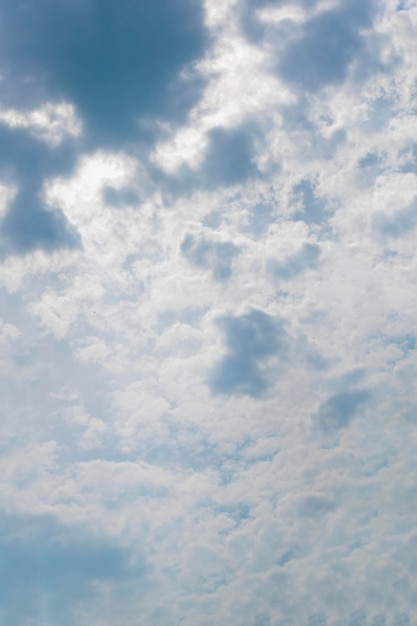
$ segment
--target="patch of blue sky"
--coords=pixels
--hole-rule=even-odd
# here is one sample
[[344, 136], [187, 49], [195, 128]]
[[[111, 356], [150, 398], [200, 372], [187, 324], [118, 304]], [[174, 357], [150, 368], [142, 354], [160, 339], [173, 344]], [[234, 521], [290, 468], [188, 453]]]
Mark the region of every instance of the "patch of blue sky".
[[365, 168], [372, 167], [379, 165], [381, 162], [381, 156], [374, 152], [370, 152], [360, 159], [359, 164], [358, 164], [361, 169]]
[[387, 337], [385, 341], [388, 345], [392, 344], [398, 347], [405, 355], [410, 351], [415, 350], [417, 343], [416, 336], [409, 334], [394, 336]]
[[348, 427], [350, 422], [371, 397], [370, 391], [363, 389], [356, 389], [349, 391], [341, 391], [331, 396], [321, 404], [318, 410], [313, 416], [313, 422], [316, 427], [325, 432], [331, 432]]
[[134, 205], [138, 205], [140, 201], [139, 197], [136, 190], [131, 188], [120, 189], [116, 189], [112, 187], [106, 187], [103, 191], [103, 195], [105, 203], [115, 207], [122, 207]]
[[241, 394], [258, 397], [265, 393], [269, 386], [269, 381], [261, 366], [269, 357], [278, 355], [285, 360], [288, 352], [288, 337], [282, 323], [260, 310], [253, 310], [247, 314], [236, 318], [232, 317], [221, 318], [218, 322], [219, 326], [226, 336], [227, 353], [210, 373], [209, 384], [211, 392], [215, 394]]
[[359, 56], [364, 45], [364, 40], [360, 31], [370, 25], [372, 3], [367, 1], [363, 2], [356, 1], [349, 4], [345, 3], [320, 13], [305, 23], [299, 35], [290, 43], [278, 65], [278, 72], [285, 80], [298, 86], [302, 90], [308, 90], [314, 92], [329, 84], [337, 84], [343, 81], [354, 58]]
[[273, 224], [276, 218], [276, 212], [272, 206], [262, 203], [250, 208], [248, 212], [248, 218], [242, 232], [250, 232], [255, 238], [259, 238], [265, 235], [270, 225]]
[[131, 140], [132, 134], [138, 132], [136, 121], [138, 117], [164, 111], [175, 99], [168, 89], [185, 63], [197, 60], [204, 48], [204, 30], [202, 9], [199, 3], [192, 0], [180, 0], [174, 4], [164, 0], [157, 6], [123, 0], [116, 4], [110, 0], [66, 3], [43, 0], [41, 4], [31, 1], [27, 3], [23, 12], [13, 2], [7, 1], [2, 5], [2, 44], [0, 48], [6, 76], [14, 86], [8, 97], [11, 104], [29, 106], [35, 97], [42, 102], [47, 99], [67, 99], [75, 105], [87, 127], [87, 136], [101, 147], [107, 142], [118, 145]]
[[228, 130], [219, 128], [211, 131], [209, 138], [209, 145], [203, 166], [203, 175], [206, 180], [208, 185], [223, 185], [227, 186], [234, 185], [244, 182], [247, 178], [257, 173], [256, 167], [253, 162], [253, 151], [250, 125], [248, 128], [240, 128]]
[[414, 230], [417, 225], [417, 201], [414, 201], [411, 205], [392, 214], [378, 213], [373, 217], [373, 226], [377, 234], [384, 239], [397, 239], [408, 235]]
[[300, 251], [287, 257], [281, 262], [276, 261], [271, 259], [269, 262], [269, 270], [275, 278], [286, 280], [290, 280], [308, 270], [312, 270], [317, 269], [319, 263], [320, 253], [320, 247], [316, 244], [306, 243], [302, 246]]
[[7, 626], [17, 622], [27, 625], [35, 620], [39, 623], [54, 623], [58, 620], [61, 624], [72, 625], [85, 604], [93, 606], [92, 615], [94, 615], [94, 603], [98, 598], [97, 583], [122, 581], [134, 577], [138, 582], [146, 576], [149, 568], [144, 560], [132, 566], [132, 556], [126, 548], [115, 545], [109, 540], [100, 539], [82, 529], [64, 526], [50, 516], [20, 517], [2, 515], [0, 522], [2, 533], [0, 548], [0, 572], [1, 586], [0, 597], [3, 623]]
[[80, 237], [69, 224], [60, 210], [52, 212], [45, 207], [42, 200], [42, 187], [45, 177], [68, 173], [74, 165], [76, 157], [73, 146], [67, 144], [51, 148], [20, 129], [0, 128], [0, 177], [18, 186], [18, 192], [2, 221], [0, 229], [2, 256], [17, 252], [23, 254], [35, 248], [41, 248], [51, 251], [64, 247], [72, 248], [81, 246]]
[[[197, 59], [203, 50], [204, 28], [200, 4], [192, 0], [179, 0], [174, 4], [165, 1], [152, 9], [143, 2], [135, 3], [125, 0], [116, 4], [111, 1], [82, 3], [52, 2], [45, 0], [40, 4], [30, 0], [21, 11], [14, 2], [3, 2], [0, 12], [2, 27], [0, 58], [3, 70], [1, 90], [3, 104], [25, 110], [42, 106], [45, 102], [65, 100], [75, 105], [84, 126], [83, 149], [119, 148], [141, 138], [145, 142], [150, 130], [141, 131], [140, 118], [158, 115], [175, 116], [192, 105], [192, 93], [183, 86], [177, 91], [173, 85], [184, 65]], [[79, 239], [59, 213], [45, 210], [40, 196], [43, 180], [54, 174], [65, 175], [74, 166], [74, 150], [72, 145], [52, 149], [19, 130], [2, 129], [0, 167], [18, 183], [19, 192], [2, 226], [3, 238], [3, 254], [23, 253], [40, 247], [48, 251], [80, 245]], [[180, 95], [184, 90], [188, 97]]]
[[239, 253], [239, 247], [230, 242], [217, 242], [204, 239], [196, 240], [192, 235], [188, 234], [183, 241], [181, 245], [181, 252], [189, 261], [199, 267], [211, 270], [214, 280], [219, 281], [226, 281], [232, 276], [232, 264], [233, 260]]
[[411, 149], [407, 147], [402, 156], [404, 156], [404, 162], [402, 163], [400, 168], [402, 172], [407, 173], [417, 173], [417, 145], [412, 145]]
[[386, 128], [392, 119], [396, 106], [395, 100], [387, 95], [382, 95], [384, 96], [377, 97], [369, 104], [369, 111], [365, 121], [363, 122], [366, 129], [372, 132], [380, 131]]
[[316, 196], [314, 186], [310, 180], [303, 180], [295, 185], [293, 190], [295, 200], [301, 203], [301, 210], [298, 210], [294, 215], [294, 219], [300, 219], [311, 225], [318, 224], [316, 225], [325, 226], [326, 222], [329, 218], [331, 214], [331, 209], [327, 206], [325, 201], [321, 200]]

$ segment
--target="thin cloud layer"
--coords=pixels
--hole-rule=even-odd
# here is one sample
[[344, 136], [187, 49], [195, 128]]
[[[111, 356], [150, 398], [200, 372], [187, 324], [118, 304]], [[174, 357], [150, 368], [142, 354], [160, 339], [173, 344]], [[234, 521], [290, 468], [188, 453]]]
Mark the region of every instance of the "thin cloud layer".
[[0, 622], [6, 626], [58, 623], [68, 626], [225, 626], [387, 626], [414, 625], [416, 617], [415, 571], [416, 345], [417, 118], [415, 109], [417, 5], [413, 2], [277, 0], [56, 1], [5, 2], [0, 7], [0, 389], [2, 400], [0, 475], [0, 575]]

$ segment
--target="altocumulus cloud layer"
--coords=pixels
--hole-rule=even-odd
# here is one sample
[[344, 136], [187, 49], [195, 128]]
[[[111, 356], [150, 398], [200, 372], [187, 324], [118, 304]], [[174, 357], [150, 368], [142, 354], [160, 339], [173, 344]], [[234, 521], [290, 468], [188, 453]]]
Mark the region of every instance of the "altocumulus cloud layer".
[[413, 0], [163, 0], [153, 3], [140, 0], [29, 0], [24, 3], [3, 0], [0, 9], [0, 355], [2, 409], [0, 475], [0, 623], [5, 626], [139, 626], [412, 626], [417, 624], [416, 562], [417, 530], [415, 460], [417, 453], [416, 339], [417, 127], [417, 3]]

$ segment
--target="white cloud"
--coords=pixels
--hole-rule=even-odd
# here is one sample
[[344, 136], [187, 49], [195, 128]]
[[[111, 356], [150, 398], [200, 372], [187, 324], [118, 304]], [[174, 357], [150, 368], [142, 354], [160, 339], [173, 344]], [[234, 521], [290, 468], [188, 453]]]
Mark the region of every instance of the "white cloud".
[[[154, 149], [154, 164], [180, 177], [181, 164], [198, 172], [213, 127], [232, 128], [257, 119], [260, 141], [255, 150], [262, 175], [227, 185], [161, 191], [140, 160], [122, 153], [99, 152], [81, 157], [73, 174], [43, 182], [47, 204], [59, 207], [81, 236], [82, 249], [48, 255], [39, 251], [4, 261], [0, 271], [5, 291], [0, 339], [8, 370], [20, 343], [38, 348], [30, 366], [38, 371], [23, 392], [18, 380], [9, 393], [19, 420], [20, 440], [15, 446], [10, 425], [0, 487], [6, 510], [27, 515], [52, 515], [68, 526], [83, 527], [129, 549], [133, 563], [144, 553], [149, 566], [145, 596], [136, 593], [136, 579], [111, 581], [79, 624], [134, 623], [139, 613], [144, 624], [205, 626], [294, 624], [343, 626], [358, 623], [395, 625], [415, 615], [415, 484], [416, 266], [414, 218], [411, 210], [417, 194], [413, 88], [417, 71], [413, 60], [415, 8], [382, 7], [375, 29], [365, 36], [380, 41], [374, 71], [360, 76], [353, 66], [342, 84], [325, 87], [318, 95], [294, 94], [271, 73], [274, 50], [265, 42], [257, 47], [244, 39], [237, 3], [205, 3], [214, 44], [199, 68], [209, 83], [186, 123]], [[244, 370], [253, 363], [238, 341], [257, 344], [258, 326], [243, 325], [235, 341], [217, 325], [220, 318], [239, 319], [256, 309], [283, 322], [288, 349], [255, 363], [269, 384], [261, 396], [210, 394], [209, 374], [228, 354]], [[274, 29], [289, 16], [297, 23], [312, 18], [299, 4], [263, 9], [258, 15]], [[217, 280], [212, 269], [214, 244], [233, 243], [238, 249], [227, 280]], [[292, 272], [268, 271], [271, 260], [280, 268], [295, 260], [306, 244], [320, 248], [317, 265], [301, 264]], [[188, 258], [180, 248], [188, 234], [210, 248], [203, 260]], [[134, 189], [139, 200], [112, 207], [105, 189]], [[16, 360], [13, 381], [23, 375], [24, 365]]]
[[13, 129], [18, 128], [25, 129], [36, 138], [47, 143], [53, 147], [57, 146], [67, 137], [78, 138], [82, 133], [82, 125], [77, 115], [73, 105], [65, 102], [57, 103], [47, 102], [40, 108], [27, 111], [23, 111], [14, 109], [4, 109], [0, 110], [0, 122]]

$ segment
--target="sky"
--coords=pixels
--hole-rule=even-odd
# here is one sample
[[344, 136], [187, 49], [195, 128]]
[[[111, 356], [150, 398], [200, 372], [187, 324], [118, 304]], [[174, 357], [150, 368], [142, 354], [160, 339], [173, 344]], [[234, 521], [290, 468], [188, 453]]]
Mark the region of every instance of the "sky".
[[0, 626], [417, 626], [417, 357], [417, 2], [408, 0], [1, 0], [0, 5], [0, 476]]

